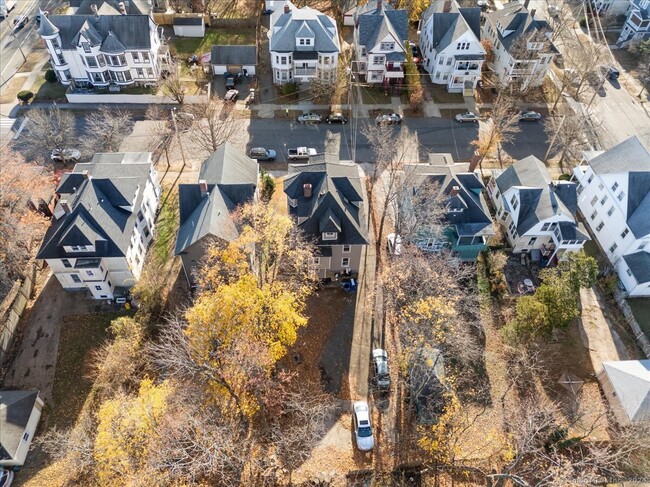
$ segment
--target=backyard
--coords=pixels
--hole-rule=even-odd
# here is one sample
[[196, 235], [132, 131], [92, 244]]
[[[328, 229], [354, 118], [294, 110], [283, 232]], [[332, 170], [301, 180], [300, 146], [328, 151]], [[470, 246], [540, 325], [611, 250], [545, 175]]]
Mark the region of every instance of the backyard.
[[177, 37], [171, 37], [169, 40], [170, 46], [179, 56], [188, 57], [193, 54], [199, 55], [211, 52], [212, 45], [248, 45], [255, 44], [256, 40], [255, 28], [241, 29], [223, 29], [207, 28], [203, 38]]

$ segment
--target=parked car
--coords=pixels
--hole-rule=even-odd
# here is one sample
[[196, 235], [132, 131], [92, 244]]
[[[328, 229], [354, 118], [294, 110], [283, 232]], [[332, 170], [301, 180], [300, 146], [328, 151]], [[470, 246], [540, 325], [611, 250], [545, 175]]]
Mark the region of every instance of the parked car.
[[477, 0], [477, 6], [481, 8], [483, 10], [487, 9], [489, 7], [489, 3], [488, 0]]
[[475, 113], [468, 111], [462, 114], [457, 114], [454, 119], [460, 123], [465, 122], [472, 122], [474, 123], [478, 122], [479, 118]]
[[225, 82], [225, 86], [227, 90], [234, 89], [236, 82], [236, 78], [232, 76], [228, 76], [230, 77], [227, 77]]
[[308, 159], [318, 154], [315, 148], [301, 147], [291, 148], [287, 149], [287, 154], [288, 159], [293, 160]]
[[557, 6], [553, 5], [549, 5], [547, 10], [550, 16], [553, 17], [558, 17], [560, 14], [560, 8]]
[[75, 149], [65, 149], [61, 150], [57, 149], [53, 149], [50, 156], [51, 160], [55, 162], [63, 162], [64, 160], [67, 162], [79, 162], [81, 155], [80, 151]]
[[12, 483], [14, 476], [14, 471], [7, 469], [1, 469], [0, 472], [0, 487], [10, 487]]
[[322, 116], [318, 114], [310, 112], [306, 113], [304, 113], [301, 115], [297, 117], [297, 122], [302, 124], [307, 123], [321, 123], [322, 121]]
[[542, 117], [542, 115], [537, 112], [533, 111], [527, 111], [521, 113], [519, 119], [521, 121], [539, 121]]
[[371, 451], [374, 447], [374, 439], [370, 419], [370, 411], [367, 402], [363, 401], [358, 401], [353, 404], [353, 416], [355, 435], [357, 446], [361, 451]]
[[335, 112], [327, 116], [326, 121], [328, 124], [337, 123], [346, 124], [348, 120], [342, 113]]
[[386, 351], [382, 349], [376, 349], [372, 351], [372, 357], [374, 369], [374, 380], [376, 385], [381, 389], [389, 389], [391, 381], [389, 372], [388, 361], [388, 356]]
[[387, 243], [389, 254], [397, 256], [401, 255], [402, 249], [401, 236], [393, 233], [387, 235]]
[[390, 125], [401, 124], [403, 118], [399, 114], [393, 113], [384, 114], [377, 116], [375, 121], [377, 125]]
[[188, 131], [195, 119], [195, 115], [191, 113], [179, 111], [174, 107], [172, 110], [172, 124], [175, 120], [178, 127], [181, 131]]
[[29, 20], [28, 16], [24, 15], [25, 16], [16, 17], [13, 21], [13, 31], [17, 31], [21, 29], [26, 26], [29, 21]]
[[235, 89], [231, 89], [226, 92], [226, 93], [223, 99], [225, 101], [230, 101], [235, 102], [239, 94], [239, 91]]
[[608, 79], [613, 80], [615, 80], [619, 78], [620, 74], [619, 70], [611, 66], [607, 65], [602, 65], [601, 67], [601, 71], [604, 76]]
[[249, 157], [256, 160], [261, 161], [271, 161], [275, 160], [277, 155], [276, 151], [260, 147], [256, 147], [251, 149], [249, 153]]

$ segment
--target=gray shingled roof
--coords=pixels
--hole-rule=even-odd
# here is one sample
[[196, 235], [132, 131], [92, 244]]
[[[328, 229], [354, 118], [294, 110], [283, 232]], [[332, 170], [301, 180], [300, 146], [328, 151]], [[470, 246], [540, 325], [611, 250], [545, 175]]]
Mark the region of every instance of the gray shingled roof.
[[[309, 51], [328, 53], [334, 53], [340, 50], [336, 23], [329, 17], [310, 7], [305, 7], [298, 9], [288, 1], [287, 4], [291, 9], [289, 13], [283, 12], [276, 17], [272, 16], [275, 21], [269, 32], [270, 38], [269, 47], [270, 51], [280, 52]], [[308, 27], [314, 34], [314, 42], [309, 46], [296, 46], [296, 35], [299, 30], [304, 30]]]
[[[531, 35], [535, 33], [550, 30], [548, 23], [540, 19], [531, 17], [528, 11], [523, 5], [518, 2], [511, 2], [505, 5], [503, 9], [485, 14], [486, 23], [489, 23], [497, 34], [498, 39], [508, 52], [515, 42], [523, 34]], [[500, 23], [503, 26], [505, 31], [513, 31], [504, 37], [497, 27]], [[554, 46], [550, 47], [555, 50]]]
[[179, 186], [180, 223], [175, 250], [176, 256], [207, 236], [213, 236], [225, 241], [232, 241], [240, 234], [230, 214], [236, 207], [253, 199], [257, 185], [258, 173], [258, 164], [229, 143], [226, 143], [202, 163], [198, 181], [205, 180], [208, 185], [208, 194], [202, 193], [199, 184], [184, 184]]
[[49, 19], [49, 15], [45, 15], [43, 11], [40, 9], [41, 21], [39, 27], [38, 32], [40, 36], [45, 36], [45, 37], [54, 35], [60, 31]]
[[[356, 7], [354, 14], [354, 18], [355, 24], [360, 16], [374, 13], [377, 9], [378, 0], [371, 0], [363, 5]], [[390, 10], [394, 10], [394, 8], [391, 4], [386, 1], [382, 1], [382, 8], [386, 11]]]
[[38, 391], [23, 391], [12, 390], [8, 391], [0, 391], [0, 430], [2, 433], [0, 436], [0, 460], [11, 460], [15, 459], [18, 448], [21, 442], [30, 417], [38, 397]]
[[[78, 8], [74, 15], [89, 14], [93, 14], [92, 5], [96, 5], [100, 13], [115, 11], [119, 13], [119, 6], [120, 0], [70, 0], [70, 7], [76, 7]], [[124, 1], [126, 9], [128, 15], [146, 15], [151, 12], [151, 0], [129, 0], [131, 1]]]
[[533, 156], [529, 156], [511, 165], [496, 178], [496, 183], [500, 191], [503, 193], [514, 186], [542, 187], [551, 183], [552, 181], [547, 169], [542, 161]]
[[211, 63], [214, 65], [257, 65], [257, 53], [255, 45], [213, 45], [211, 49]]
[[623, 257], [638, 284], [650, 283], [650, 253], [643, 251], [639, 251], [634, 253], [624, 255]]
[[650, 171], [648, 172], [630, 172], [628, 175], [627, 216], [627, 223], [635, 237], [642, 238], [650, 234]]
[[199, 25], [197, 26], [203, 25], [204, 21], [202, 17], [175, 17], [173, 21], [173, 25], [184, 26], [195, 25], [193, 26]]
[[[82, 175], [83, 179], [79, 185], [79, 176], [71, 176], [61, 181], [57, 191], [62, 200], [67, 200], [71, 208], [70, 213], [54, 220], [47, 231], [37, 255], [37, 259], [48, 259], [65, 258], [67, 255], [63, 247], [69, 245], [87, 245], [87, 241], [94, 241], [95, 252], [74, 254], [80, 257], [122, 257], [126, 254], [141, 205], [144, 191], [150, 172], [149, 153], [115, 153], [107, 154], [97, 153], [90, 163], [77, 164], [73, 172], [80, 174], [87, 170], [89, 178]], [[123, 207], [131, 205], [135, 189], [140, 187], [131, 212]]]
[[650, 153], [646, 147], [640, 142], [637, 136], [633, 136], [620, 143], [606, 151], [598, 153], [588, 161], [594, 172], [598, 174], [633, 172], [650, 172]]
[[[97, 17], [93, 15], [50, 15], [49, 20], [59, 31], [61, 38], [62, 49], [68, 50], [77, 48], [74, 42], [87, 22], [99, 36], [99, 42], [103, 41], [111, 31], [127, 49], [150, 49], [151, 45], [150, 32], [150, 23], [153, 23], [148, 15], [105, 15]], [[52, 27], [42, 27], [46, 24], [42, 22], [38, 34], [45, 35]]]
[[[289, 165], [290, 173], [284, 182], [284, 191], [290, 199], [297, 199], [297, 207], [289, 207], [289, 212], [292, 216], [305, 219], [297, 225], [309, 236], [315, 237], [320, 245], [326, 246], [336, 244], [364, 245], [369, 242], [364, 211], [362, 184], [356, 164], [344, 163], [323, 162], [300, 165]], [[321, 225], [340, 227], [339, 238], [335, 241], [321, 241]], [[304, 184], [312, 184], [312, 196], [307, 198], [304, 195]]]
[[393, 37], [398, 44], [403, 48], [403, 44], [408, 38], [408, 12], [405, 10], [386, 10], [382, 8], [381, 10], [376, 10], [360, 15], [357, 21], [359, 32], [358, 36], [360, 45], [366, 46], [367, 49], [372, 49], [379, 42], [388, 36]]
[[443, 12], [445, 0], [437, 0], [432, 2], [423, 15], [423, 21], [424, 29], [430, 29], [433, 48], [439, 52], [443, 50], [468, 31], [471, 31], [478, 41], [480, 38], [480, 8], [459, 8], [455, 0], [451, 4], [449, 12]]
[[612, 386], [616, 394], [617, 399], [631, 422], [637, 422], [650, 420], [650, 360], [632, 360], [603, 362], [603, 367]]
[[114, 54], [119, 53], [125, 53], [126, 48], [119, 40], [114, 33], [109, 31], [107, 36], [101, 46], [100, 51], [106, 53]]

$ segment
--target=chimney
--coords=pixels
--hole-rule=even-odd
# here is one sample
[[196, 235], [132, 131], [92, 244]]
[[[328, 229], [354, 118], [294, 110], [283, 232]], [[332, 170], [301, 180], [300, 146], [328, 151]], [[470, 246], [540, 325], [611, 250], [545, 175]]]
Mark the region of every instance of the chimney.
[[95, 17], [98, 17], [98, 8], [96, 4], [92, 4], [91, 6], [91, 10]]
[[447, 13], [451, 11], [451, 0], [445, 0], [443, 7], [443, 13]]
[[480, 155], [478, 151], [475, 151], [470, 161], [469, 170], [469, 172], [474, 172], [480, 160]]
[[206, 180], [199, 180], [199, 188], [202, 196], [207, 195], [208, 193], [208, 186]]
[[127, 14], [126, 9], [125, 3], [123, 2], [119, 2], [118, 5], [120, 14], [122, 15], [126, 15]]
[[71, 209], [69, 203], [67, 199], [61, 199], [59, 202], [59, 203], [65, 214], [69, 214], [71, 211]]
[[312, 184], [308, 183], [307, 183], [303, 185], [303, 194], [305, 198], [310, 198], [312, 195]]
[[84, 179], [87, 180], [91, 179], [90, 175], [89, 174], [88, 170], [84, 170], [80, 173], [82, 174]]
[[524, 8], [528, 10], [530, 2], [530, 0], [525, 0], [524, 3]]
[[290, 13], [291, 9], [289, 5], [286, 3], [285, 2], [284, 9], [284, 13], [286, 14]]
[[530, 12], [530, 16], [533, 18], [534, 18], [536, 11], [536, 9], [532, 9]]
[[460, 190], [460, 187], [455, 185], [451, 188], [450, 194], [450, 198], [451, 197], [457, 196]]
[[377, 5], [376, 7], [377, 11], [381, 11], [383, 6], [382, 4], [382, 0], [377, 0]]

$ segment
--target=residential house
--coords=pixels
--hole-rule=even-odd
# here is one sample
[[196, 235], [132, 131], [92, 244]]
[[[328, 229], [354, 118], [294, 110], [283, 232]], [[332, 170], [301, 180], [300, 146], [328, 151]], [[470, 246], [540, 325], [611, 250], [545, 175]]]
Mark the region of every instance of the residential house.
[[166, 66], [168, 50], [162, 44], [162, 33], [149, 15], [133, 14], [126, 11], [125, 3], [120, 3], [117, 11], [110, 3], [104, 2], [101, 6], [101, 11], [93, 4], [93, 13], [79, 13], [81, 6], [74, 15], [42, 15], [38, 32], [49, 52], [51, 65], [61, 83], [67, 85], [99, 87], [141, 85], [157, 83], [162, 68]]
[[96, 7], [100, 14], [118, 14], [124, 12], [130, 15], [136, 14], [151, 15], [153, 7], [158, 7], [157, 0], [130, 0], [127, 2], [121, 2], [121, 0], [70, 0], [69, 5], [68, 14], [93, 14]]
[[404, 64], [406, 60], [406, 44], [408, 40], [408, 13], [405, 9], [395, 10], [389, 3], [385, 3], [381, 0], [372, 0], [366, 4], [357, 8], [355, 15], [354, 36], [356, 67], [356, 72], [369, 83], [385, 84], [401, 84], [404, 78]]
[[34, 437], [44, 404], [37, 391], [6, 390], [0, 392], [0, 466], [7, 468], [23, 466], [31, 443]]
[[65, 290], [74, 291], [88, 290], [95, 299], [112, 299], [124, 296], [128, 290], [139, 278], [143, 267], [146, 250], [152, 239], [155, 226], [155, 217], [160, 194], [160, 189], [150, 153], [97, 153], [90, 163], [78, 163], [72, 172], [64, 174], [56, 190], [59, 199], [55, 208], [52, 224], [46, 233], [37, 256], [41, 260], [45, 260]]
[[205, 35], [205, 22], [202, 14], [195, 14], [192, 16], [175, 16], [173, 20], [173, 28], [175, 36], [184, 37], [192, 37], [203, 38]]
[[300, 165], [289, 164], [289, 173], [284, 182], [284, 191], [287, 195], [289, 214], [296, 219], [297, 226], [310, 238], [314, 238], [319, 250], [318, 256], [314, 256], [314, 269], [320, 278], [332, 278], [334, 274], [348, 271], [352, 273], [359, 272], [362, 250], [369, 242], [363, 183], [356, 164], [349, 162], [320, 162]]
[[597, 151], [585, 152], [581, 164], [573, 170], [573, 177], [579, 184], [578, 195], [578, 206], [595, 239], [615, 269], [629, 297], [650, 296], [650, 204], [650, 153], [641, 143], [635, 135], [606, 151]]
[[481, 13], [480, 8], [460, 8], [455, 0], [434, 0], [423, 14], [419, 43], [423, 58], [422, 65], [429, 75], [433, 84], [446, 85], [448, 93], [462, 93], [467, 96], [472, 96], [475, 88], [482, 75], [482, 68], [485, 58], [486, 52], [480, 41], [480, 27]]
[[336, 80], [336, 75], [340, 48], [337, 25], [334, 19], [310, 7], [296, 8], [290, 1], [286, 1], [282, 9], [272, 12], [270, 23], [271, 27], [268, 32], [272, 71], [274, 83], [278, 85], [291, 82], [295, 83], [308, 82], [317, 77], [324, 80]]
[[355, 15], [357, 10], [358, 4], [358, 0], [346, 0], [341, 4], [340, 8], [343, 18], [343, 25], [353, 27], [355, 22]]
[[577, 184], [566, 181], [552, 181], [548, 171], [544, 164], [534, 156], [528, 156], [504, 170], [492, 170], [492, 177], [487, 186], [487, 191], [494, 205], [498, 222], [502, 227], [509, 243], [513, 248], [513, 253], [527, 252], [533, 261], [540, 261], [543, 266], [563, 259], [564, 254], [581, 250], [586, 242], [590, 238], [584, 226], [576, 221], [577, 197]]
[[192, 285], [196, 280], [194, 274], [203, 259], [206, 250], [212, 243], [227, 243], [239, 237], [239, 230], [230, 215], [237, 206], [254, 200], [257, 195], [258, 163], [229, 143], [225, 143], [202, 163], [197, 184], [179, 184], [180, 223], [174, 255], [180, 255], [187, 281]]
[[604, 362], [602, 370], [598, 373], [597, 377], [601, 385], [602, 389], [619, 424], [623, 426], [639, 422], [650, 421], [650, 360], [626, 360], [620, 361]]
[[535, 17], [535, 8], [528, 12], [527, 7], [529, 0], [523, 6], [518, 2], [511, 2], [505, 5], [503, 9], [492, 12], [486, 14], [482, 34], [482, 39], [488, 39], [492, 45], [493, 59], [491, 66], [501, 85], [506, 85], [516, 81], [521, 83], [522, 89], [541, 85], [554, 57], [558, 51], [550, 40], [550, 26], [546, 21]]
[[[429, 164], [408, 165], [405, 169], [407, 185], [405, 208], [412, 208], [410, 201], [419, 196], [432, 202], [439, 201], [444, 207], [444, 215], [447, 225], [444, 231], [444, 238], [451, 246], [452, 251], [463, 261], [474, 261], [480, 251], [486, 250], [488, 238], [495, 234], [487, 204], [483, 195], [484, 186], [480, 178], [474, 173], [468, 171], [468, 164], [454, 164], [451, 154], [429, 154]], [[442, 236], [429, 235], [415, 220], [415, 244], [426, 252], [440, 242]]]
[[625, 15], [628, 11], [632, 3], [632, 0], [595, 0], [593, 3], [593, 7], [595, 11], [602, 15], [614, 16]]
[[618, 47], [628, 47], [631, 42], [640, 42], [650, 38], [650, 0], [631, 0], [629, 8], [627, 10], [627, 18], [617, 41]]
[[214, 75], [224, 75], [225, 73], [234, 74], [243, 73], [247, 75], [256, 75], [257, 53], [257, 47], [254, 45], [213, 45], [211, 49], [211, 62]]

